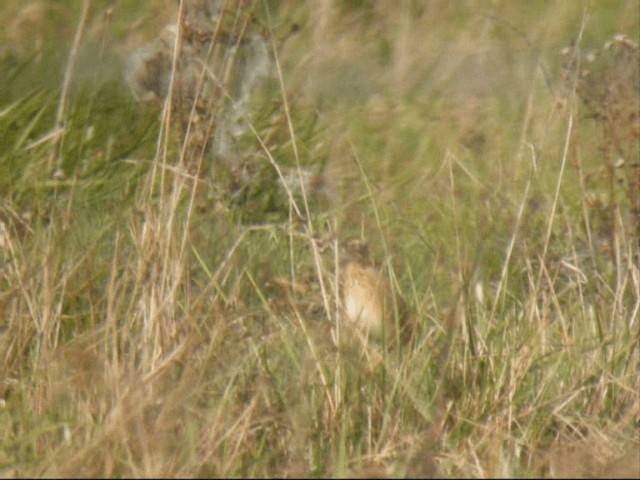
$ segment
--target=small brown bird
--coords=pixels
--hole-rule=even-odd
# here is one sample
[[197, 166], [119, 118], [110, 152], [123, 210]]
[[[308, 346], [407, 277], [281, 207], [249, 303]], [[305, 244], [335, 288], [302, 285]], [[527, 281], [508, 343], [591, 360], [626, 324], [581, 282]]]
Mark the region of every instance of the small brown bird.
[[[383, 270], [373, 264], [370, 259], [368, 246], [365, 240], [357, 238], [350, 238], [345, 243], [346, 258], [342, 265], [341, 280], [343, 315], [350, 326], [354, 327], [367, 339], [371, 337], [391, 342], [395, 340], [394, 304], [390, 288], [385, 278]], [[403, 310], [400, 297], [396, 296], [399, 310]]]

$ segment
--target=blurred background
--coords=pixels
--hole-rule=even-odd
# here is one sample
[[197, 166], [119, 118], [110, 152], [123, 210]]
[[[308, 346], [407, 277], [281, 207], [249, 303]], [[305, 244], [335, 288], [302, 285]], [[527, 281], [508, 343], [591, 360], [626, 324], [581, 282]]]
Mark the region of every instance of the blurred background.
[[[640, 203], [640, 4], [638, 0], [584, 1], [254, 0], [3, 0], [0, 7], [0, 475], [52, 475], [123, 476], [594, 476], [639, 475], [640, 384], [638, 374]], [[410, 346], [372, 366], [366, 353], [343, 350], [335, 338], [340, 316], [338, 276], [341, 239], [366, 236], [394, 291], [408, 304], [416, 330]]]

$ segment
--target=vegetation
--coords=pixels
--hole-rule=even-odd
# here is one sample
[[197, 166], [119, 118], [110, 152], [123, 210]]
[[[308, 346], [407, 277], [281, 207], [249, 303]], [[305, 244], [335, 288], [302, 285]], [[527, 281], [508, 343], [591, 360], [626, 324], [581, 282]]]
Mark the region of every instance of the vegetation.
[[[0, 6], [0, 467], [2, 476], [640, 476], [640, 187], [639, 1], [581, 2], [320, 1], [158, 1], [5, 1]], [[338, 277], [341, 239], [363, 233], [409, 311], [414, 335], [401, 349], [349, 345], [341, 334]]]

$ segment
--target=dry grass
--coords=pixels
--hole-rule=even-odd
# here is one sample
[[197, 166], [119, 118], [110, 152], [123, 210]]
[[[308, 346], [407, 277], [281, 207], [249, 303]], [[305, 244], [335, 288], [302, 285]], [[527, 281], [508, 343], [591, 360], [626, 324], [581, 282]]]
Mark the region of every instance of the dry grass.
[[[583, 8], [570, 2], [536, 9], [515, 3], [387, 2], [225, 2], [222, 12], [210, 9], [217, 2], [151, 2], [142, 14], [135, 2], [75, 2], [68, 10], [43, 2], [6, 2], [0, 9], [0, 23], [12, 48], [0, 48], [0, 61], [7, 74], [0, 95], [0, 472], [4, 476], [639, 476], [640, 421], [638, 167], [638, 1]], [[344, 341], [337, 287], [340, 240], [363, 231], [385, 266], [389, 282], [417, 322], [412, 341], [404, 350], [360, 347]], [[54, 37], [44, 27], [75, 18], [77, 26]], [[163, 26], [173, 12], [174, 28]]]

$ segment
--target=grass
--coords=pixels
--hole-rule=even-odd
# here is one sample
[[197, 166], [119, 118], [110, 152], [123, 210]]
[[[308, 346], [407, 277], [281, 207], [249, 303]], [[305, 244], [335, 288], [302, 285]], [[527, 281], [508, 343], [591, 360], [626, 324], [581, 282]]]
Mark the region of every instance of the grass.
[[[3, 2], [0, 94], [0, 473], [4, 476], [601, 476], [640, 476], [639, 312], [640, 308], [638, 159], [638, 1], [525, 5], [511, 2], [230, 2], [223, 17], [207, 21], [199, 3], [154, 1], [141, 10], [136, 2]], [[414, 338], [401, 350], [363, 349], [345, 342], [337, 289], [341, 239], [363, 232], [414, 322]], [[136, 48], [147, 44], [145, 71], [137, 70], [138, 100], [125, 81]], [[203, 75], [192, 58], [203, 55], [202, 33], [216, 39], [209, 71]], [[181, 62], [174, 62], [175, 35], [161, 29], [181, 11]]]

